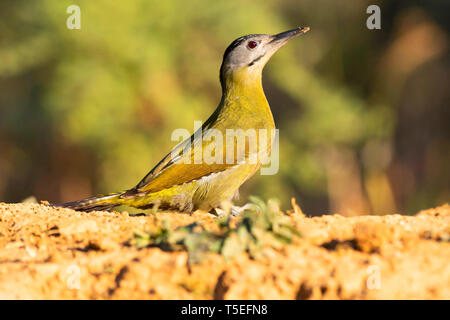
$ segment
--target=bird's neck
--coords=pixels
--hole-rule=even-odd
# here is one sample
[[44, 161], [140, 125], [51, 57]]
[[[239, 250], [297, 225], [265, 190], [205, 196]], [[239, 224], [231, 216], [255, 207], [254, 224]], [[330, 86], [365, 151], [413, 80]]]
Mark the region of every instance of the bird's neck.
[[242, 117], [241, 121], [246, 121], [246, 116], [250, 117], [252, 122], [256, 121], [265, 123], [265, 127], [274, 127], [273, 117], [262, 87], [262, 70], [255, 68], [250, 68], [244, 67], [235, 70], [231, 73], [226, 74], [222, 79], [223, 94], [222, 99], [222, 103], [223, 111], [230, 111], [241, 116]]
[[246, 67], [243, 67], [221, 75], [221, 79], [223, 92], [224, 97], [229, 98], [247, 96], [256, 95], [265, 97], [262, 85], [262, 81], [261, 70], [255, 68], [254, 70], [250, 69]]

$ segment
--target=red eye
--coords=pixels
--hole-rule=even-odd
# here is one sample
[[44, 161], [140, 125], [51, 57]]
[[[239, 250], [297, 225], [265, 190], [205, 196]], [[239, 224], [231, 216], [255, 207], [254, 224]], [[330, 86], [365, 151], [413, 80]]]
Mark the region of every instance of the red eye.
[[255, 41], [249, 41], [248, 43], [248, 47], [251, 49], [255, 48], [257, 46], [257, 42]]

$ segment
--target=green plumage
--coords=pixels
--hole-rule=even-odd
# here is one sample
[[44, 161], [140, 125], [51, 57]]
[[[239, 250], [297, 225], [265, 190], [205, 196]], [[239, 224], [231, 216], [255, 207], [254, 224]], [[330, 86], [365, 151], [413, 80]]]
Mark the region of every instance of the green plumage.
[[[227, 49], [224, 56], [220, 76], [223, 93], [219, 106], [201, 128], [201, 134], [196, 134], [177, 146], [146, 175], [137, 186], [124, 192], [67, 203], [58, 206], [87, 211], [113, 208], [120, 205], [124, 205], [144, 209], [152, 208], [167, 209], [189, 212], [199, 209], [208, 211], [218, 207], [225, 201], [231, 200], [241, 185], [261, 167], [261, 157], [258, 157], [256, 163], [248, 160], [256, 151], [246, 144], [241, 158], [237, 158], [238, 153], [234, 152], [233, 161], [227, 161], [226, 143], [220, 144], [215, 139], [214, 132], [220, 132], [225, 138], [229, 129], [237, 130], [236, 139], [247, 139], [246, 130], [256, 130], [265, 129], [269, 137], [264, 149], [270, 152], [271, 144], [270, 133], [275, 127], [271, 111], [263, 91], [261, 80], [262, 69], [272, 54], [287, 42], [291, 38], [307, 31], [307, 28], [300, 28], [276, 35], [249, 35], [235, 40]], [[202, 151], [213, 150], [216, 157], [223, 160], [216, 163], [195, 162], [195, 149], [200, 147]], [[255, 42], [256, 48], [250, 48], [254, 45], [251, 41]], [[261, 149], [259, 145], [256, 150], [258, 153]]]

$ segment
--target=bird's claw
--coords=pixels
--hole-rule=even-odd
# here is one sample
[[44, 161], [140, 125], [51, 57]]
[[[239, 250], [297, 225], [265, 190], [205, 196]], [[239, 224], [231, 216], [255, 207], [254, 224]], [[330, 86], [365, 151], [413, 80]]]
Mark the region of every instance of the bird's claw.
[[246, 204], [242, 206], [232, 206], [227, 210], [218, 207], [211, 210], [210, 212], [218, 217], [222, 217], [228, 214], [226, 213], [229, 212], [229, 215], [233, 217], [239, 216], [244, 212], [247, 210], [255, 210], [258, 208], [255, 204], [249, 203]]
[[232, 206], [231, 209], [231, 213], [230, 211], [231, 216], [237, 216], [241, 215], [244, 211], [249, 210], [256, 209], [258, 208], [255, 204], [249, 203], [246, 204], [240, 207], [238, 206]]

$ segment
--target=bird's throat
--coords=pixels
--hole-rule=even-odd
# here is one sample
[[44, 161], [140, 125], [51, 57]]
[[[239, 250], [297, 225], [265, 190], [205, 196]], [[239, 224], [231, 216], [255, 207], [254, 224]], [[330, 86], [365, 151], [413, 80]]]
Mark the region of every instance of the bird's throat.
[[263, 89], [262, 84], [262, 80], [261, 71], [259, 68], [244, 66], [245, 67], [238, 68], [227, 74], [224, 78], [223, 94], [225, 99], [248, 98], [256, 101], [260, 103], [266, 104], [267, 102]]
[[252, 67], [245, 66], [235, 70], [224, 78], [223, 95], [220, 110], [229, 116], [236, 117], [236, 121], [241, 125], [251, 129], [254, 126], [258, 128], [265, 128], [270, 129], [274, 128], [273, 117], [262, 86], [262, 82], [261, 71], [256, 66]]

